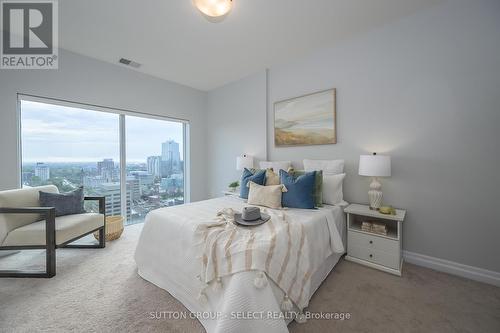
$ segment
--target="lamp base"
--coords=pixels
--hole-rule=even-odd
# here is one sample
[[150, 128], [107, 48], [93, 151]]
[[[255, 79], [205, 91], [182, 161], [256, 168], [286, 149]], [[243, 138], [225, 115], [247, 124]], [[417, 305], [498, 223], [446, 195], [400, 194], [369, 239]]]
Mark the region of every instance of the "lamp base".
[[368, 191], [369, 203], [370, 209], [374, 210], [378, 210], [381, 207], [382, 203], [382, 199], [383, 195], [381, 189], [381, 184], [378, 180], [378, 179], [374, 177], [370, 185], [370, 190]]

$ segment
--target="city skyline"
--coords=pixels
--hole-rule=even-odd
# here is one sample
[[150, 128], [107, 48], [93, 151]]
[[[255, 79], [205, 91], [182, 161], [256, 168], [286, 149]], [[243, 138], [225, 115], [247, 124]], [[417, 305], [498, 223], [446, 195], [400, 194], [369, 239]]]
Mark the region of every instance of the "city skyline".
[[[38, 186], [50, 184], [56, 185], [60, 192], [69, 192], [83, 185], [85, 195], [106, 197], [106, 215], [125, 215], [128, 224], [143, 222], [147, 213], [153, 209], [184, 203], [183, 139], [184, 125], [178, 122], [125, 115], [125, 137], [126, 159], [125, 178], [120, 170], [120, 118], [119, 114], [33, 102], [21, 101], [22, 169], [21, 179], [23, 186]], [[152, 157], [160, 158], [154, 166], [147, 162]], [[123, 198], [121, 184], [126, 183], [126, 191]], [[126, 211], [122, 211], [122, 201], [125, 201]], [[89, 203], [91, 209], [96, 209], [95, 203]], [[154, 173], [147, 173], [152, 166]]]
[[[63, 106], [26, 101], [21, 101], [22, 153], [23, 163], [45, 162], [50, 163], [83, 163], [96, 162], [106, 159], [120, 160], [119, 151], [119, 116], [116, 114]], [[126, 116], [126, 150], [127, 164], [140, 163], [146, 163], [148, 156], [161, 155], [161, 147], [163, 143], [173, 140], [179, 144], [180, 158], [183, 162], [183, 123], [130, 116]]]
[[[66, 192], [74, 190], [83, 185], [85, 195], [97, 195], [106, 197], [106, 214], [110, 216], [117, 215], [125, 215], [127, 224], [142, 223], [147, 213], [153, 209], [184, 203], [184, 173], [179, 164], [173, 168], [174, 164], [170, 163], [161, 168], [159, 174], [152, 174], [148, 172], [149, 165], [139, 166], [126, 171], [126, 177], [120, 180], [119, 167], [112, 159], [104, 159], [95, 163], [86, 163], [85, 167], [76, 163], [71, 168], [62, 163], [53, 164], [41, 162], [33, 163], [33, 167], [24, 164], [22, 171], [22, 186], [37, 186], [51, 184], [56, 185], [61, 192]], [[122, 198], [121, 181], [126, 184], [125, 200], [126, 211], [122, 211]], [[96, 209], [94, 204], [90, 209]], [[92, 165], [91, 169], [86, 167]], [[161, 160], [162, 163], [167, 161]]]

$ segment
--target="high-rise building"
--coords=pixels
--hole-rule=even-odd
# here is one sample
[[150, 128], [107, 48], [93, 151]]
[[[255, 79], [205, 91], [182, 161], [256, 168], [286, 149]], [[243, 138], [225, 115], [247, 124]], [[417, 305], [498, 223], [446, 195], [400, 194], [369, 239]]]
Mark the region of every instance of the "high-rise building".
[[47, 164], [38, 162], [35, 167], [35, 176], [39, 177], [40, 181], [44, 182], [50, 179], [50, 169], [48, 165]]
[[180, 157], [179, 144], [173, 140], [168, 140], [162, 144], [162, 160], [165, 161], [171, 161], [173, 165], [174, 164], [178, 165], [180, 161]]
[[113, 182], [115, 173], [115, 168], [113, 159], [105, 159], [102, 161], [97, 163], [97, 165], [98, 175], [103, 177], [107, 182]]
[[127, 176], [126, 180], [127, 186], [127, 191], [131, 191], [131, 195], [130, 198], [132, 201], [139, 200], [141, 195], [139, 178], [138, 178], [134, 176]]
[[[151, 193], [152, 186], [154, 183], [154, 178], [155, 178], [151, 173], [144, 171], [133, 171], [129, 174], [134, 177], [138, 182], [140, 193], [139, 197], [140, 196]], [[132, 199], [135, 200], [135, 198]]]
[[[101, 195], [105, 197], [106, 211], [106, 216], [122, 215], [121, 208], [121, 201], [120, 182], [113, 182], [109, 183], [104, 183], [100, 184], [99, 190]], [[131, 215], [131, 201], [132, 191], [128, 186], [126, 193], [127, 199], [127, 219], [130, 219]]]
[[147, 172], [155, 177], [159, 177], [161, 174], [161, 156], [151, 156], [147, 158]]
[[162, 144], [161, 169], [161, 176], [166, 177], [175, 171], [179, 170], [180, 164], [180, 157], [179, 144], [173, 140], [169, 140]]

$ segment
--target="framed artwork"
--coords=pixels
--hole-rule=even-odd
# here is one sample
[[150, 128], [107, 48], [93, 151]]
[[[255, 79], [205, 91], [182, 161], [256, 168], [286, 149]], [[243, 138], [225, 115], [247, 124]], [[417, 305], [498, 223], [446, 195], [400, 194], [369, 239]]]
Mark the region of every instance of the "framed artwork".
[[336, 89], [332, 89], [324, 91], [318, 92], [274, 103], [274, 126], [275, 146], [279, 147], [288, 146], [319, 145], [332, 144], [336, 144]]

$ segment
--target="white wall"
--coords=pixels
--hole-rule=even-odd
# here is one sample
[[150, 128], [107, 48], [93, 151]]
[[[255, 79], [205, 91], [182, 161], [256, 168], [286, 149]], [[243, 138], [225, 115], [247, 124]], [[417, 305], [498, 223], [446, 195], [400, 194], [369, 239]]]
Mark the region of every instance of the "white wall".
[[[474, 1], [459, 0], [446, 2], [332, 48], [327, 48], [295, 62], [270, 67], [268, 80], [267, 153], [270, 160], [292, 160], [300, 168], [302, 158], [333, 159], [342, 158], [346, 160], [345, 196], [348, 201], [366, 203], [369, 180], [357, 175], [358, 155], [374, 151], [392, 155], [393, 176], [383, 181], [385, 203], [408, 209], [407, 219], [404, 223], [403, 245], [405, 250], [500, 272], [500, 226], [498, 214], [500, 179], [499, 167], [500, 97], [500, 2], [492, 0]], [[337, 88], [337, 144], [296, 148], [275, 148], [273, 141], [273, 102], [333, 87]], [[249, 133], [252, 122], [243, 120], [261, 116], [262, 108], [248, 112], [248, 108], [231, 108], [232, 119], [240, 119], [238, 128], [231, 128], [231, 135], [217, 137], [217, 142], [239, 145], [243, 142], [231, 142], [240, 130]], [[212, 169], [234, 164], [234, 154], [224, 155], [225, 144], [212, 146], [211, 155], [221, 158], [213, 160]], [[236, 90], [248, 88], [237, 83], [223, 88], [234, 96], [244, 94]], [[220, 187], [212, 182], [209, 187], [213, 195]], [[254, 123], [253, 130], [258, 133], [262, 126]], [[256, 92], [265, 88], [253, 87]]]
[[258, 160], [266, 160], [266, 70], [262, 71], [241, 80], [211, 91], [208, 96], [207, 131], [208, 156], [209, 160], [208, 167], [208, 178], [209, 194], [213, 197], [221, 195], [221, 191], [227, 189], [227, 185], [232, 181], [239, 180], [241, 172], [236, 171], [236, 157], [245, 153], [254, 157], [256, 166], [258, 166]]
[[59, 70], [0, 70], [0, 154], [2, 158], [0, 174], [0, 190], [18, 187], [19, 173], [17, 159], [17, 130], [16, 109], [17, 93], [21, 93], [129, 110], [190, 120], [191, 128], [191, 201], [207, 198], [206, 185], [204, 173], [206, 125], [205, 112], [207, 93], [142, 74], [126, 68], [112, 65], [60, 49]]

